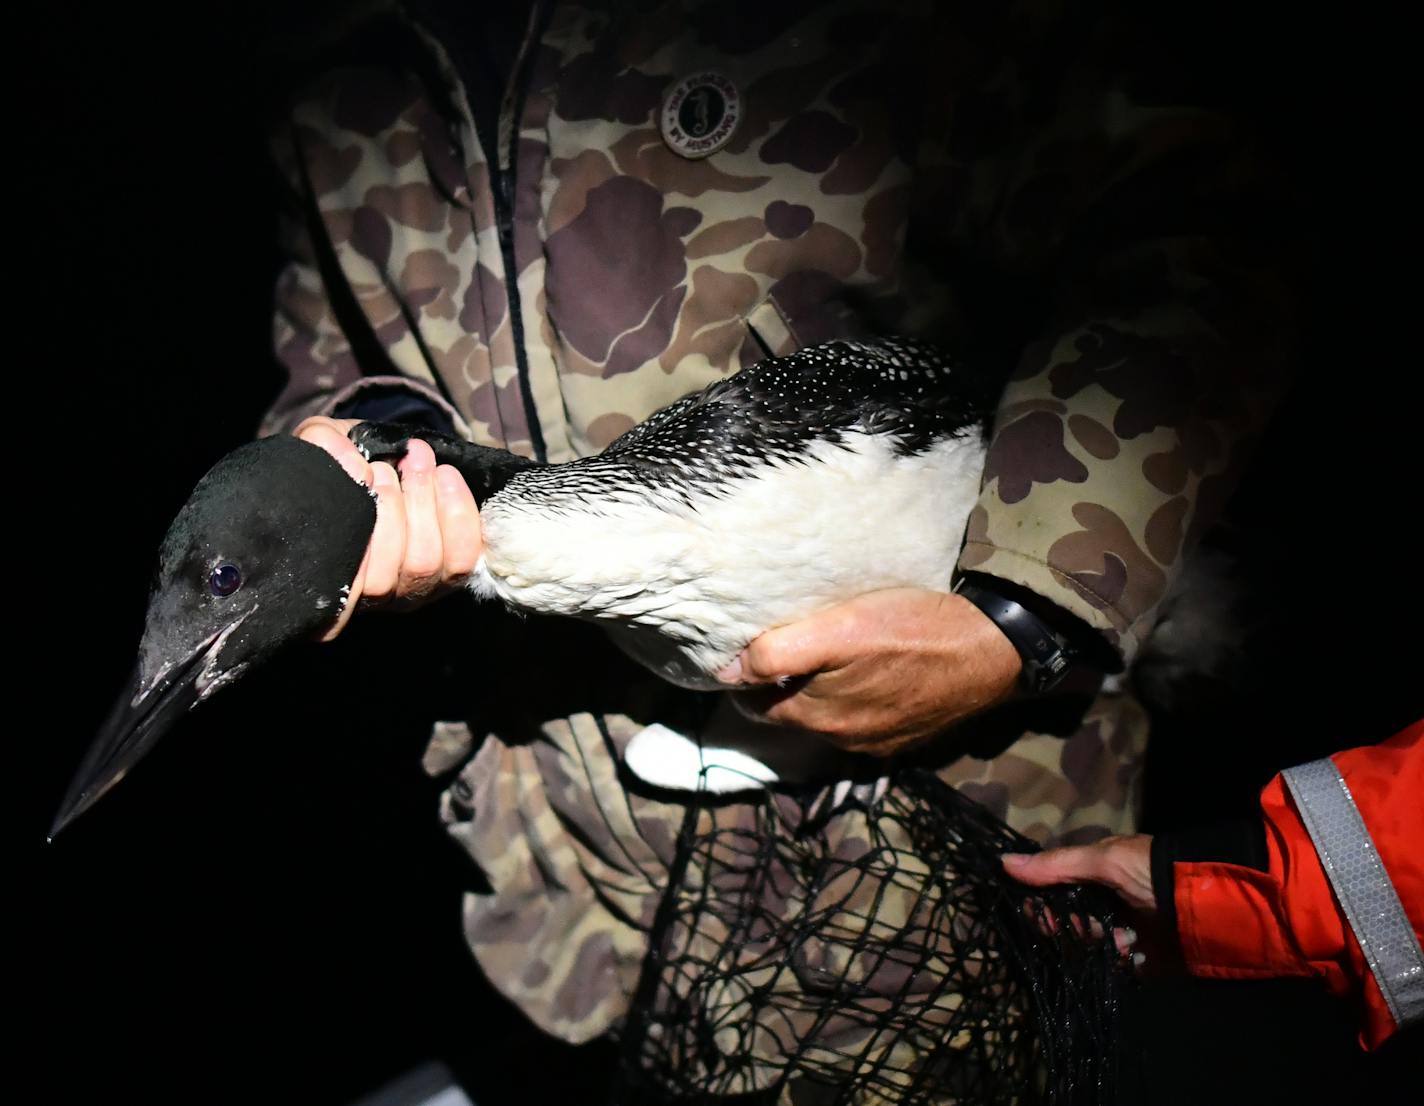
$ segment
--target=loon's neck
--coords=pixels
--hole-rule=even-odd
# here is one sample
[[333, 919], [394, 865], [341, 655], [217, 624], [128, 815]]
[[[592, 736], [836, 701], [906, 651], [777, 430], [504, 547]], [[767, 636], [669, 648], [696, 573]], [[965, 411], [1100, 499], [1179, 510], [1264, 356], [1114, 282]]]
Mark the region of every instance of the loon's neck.
[[370, 460], [397, 460], [404, 455], [408, 442], [415, 437], [427, 442], [433, 451], [437, 464], [449, 464], [458, 470], [470, 488], [477, 505], [483, 507], [486, 501], [502, 490], [517, 473], [532, 468], [543, 467], [540, 463], [517, 455], [507, 450], [479, 445], [440, 433], [403, 425], [369, 422], [358, 425], [351, 438]]
[[529, 469], [544, 467], [541, 463], [514, 454], [506, 450], [457, 441], [460, 448], [447, 454], [436, 447], [436, 463], [451, 464], [459, 471], [471, 490], [477, 505], [483, 507], [486, 501], [502, 490], [516, 474]]

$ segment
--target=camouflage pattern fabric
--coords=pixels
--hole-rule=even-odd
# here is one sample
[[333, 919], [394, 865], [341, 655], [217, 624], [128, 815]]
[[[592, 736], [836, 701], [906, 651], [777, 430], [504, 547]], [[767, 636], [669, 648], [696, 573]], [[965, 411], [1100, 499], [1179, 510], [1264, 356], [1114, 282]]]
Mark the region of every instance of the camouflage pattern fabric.
[[[436, 732], [442, 755], [428, 755], [427, 766], [437, 771], [465, 761], [441, 805], [452, 834], [484, 871], [494, 893], [467, 895], [464, 914], [466, 938], [488, 977], [540, 1027], [568, 1041], [586, 1041], [618, 1025], [634, 992], [647, 950], [646, 935], [664, 890], [684, 807], [641, 792], [619, 773], [620, 753], [643, 724], [625, 716], [580, 714], [543, 725], [536, 739], [516, 741], [491, 733], [469, 757], [474, 744], [467, 729], [447, 722]], [[1132, 829], [1146, 726], [1134, 703], [1103, 698], [1093, 706], [1082, 729], [1070, 738], [1028, 734], [992, 761], [962, 756], [940, 772], [941, 778], [978, 800], [1020, 832], [1047, 844], [1088, 840]], [[828, 821], [826, 837], [848, 856], [869, 850], [863, 813], [850, 809]], [[701, 813], [706, 832], [755, 825], [756, 809], [751, 802], [722, 804]], [[913, 889], [867, 883], [865, 890], [888, 920], [915, 898]], [[736, 891], [724, 872], [713, 885], [730, 898]], [[807, 805], [833, 801], [830, 787]]]
[[[1184, 100], [1140, 42], [1070, 4], [688, 3], [537, 4], [496, 135], [481, 137], [453, 54], [399, 11], [379, 20], [370, 38], [402, 46], [400, 64], [354, 53], [299, 96], [276, 150], [294, 192], [287, 265], [278, 284], [275, 344], [291, 378], [261, 430], [281, 433], [308, 415], [345, 409], [367, 389], [400, 389], [428, 400], [473, 440], [560, 462], [596, 451], [658, 407], [760, 358], [835, 337], [882, 332], [931, 339], [1008, 379], [960, 566], [1022, 583], [1098, 629], [1130, 662], [1196, 536], [1214, 519], [1279, 388], [1292, 328], [1271, 189], [1233, 124]], [[534, 739], [491, 735], [477, 747], [456, 727], [442, 730], [431, 756], [447, 770], [469, 756], [444, 803], [453, 833], [487, 872], [492, 890], [466, 902], [468, 940], [491, 980], [548, 1032], [580, 1042], [615, 1027], [634, 988], [682, 807], [634, 794], [617, 775], [617, 750], [654, 715], [545, 717]], [[1147, 720], [1130, 695], [1101, 694], [1069, 738], [1029, 731], [996, 755], [957, 757], [942, 775], [1045, 844], [1132, 830]], [[658, 131], [661, 100], [680, 79], [713, 70], [737, 86], [743, 114], [728, 146], [700, 161], [673, 153]]]

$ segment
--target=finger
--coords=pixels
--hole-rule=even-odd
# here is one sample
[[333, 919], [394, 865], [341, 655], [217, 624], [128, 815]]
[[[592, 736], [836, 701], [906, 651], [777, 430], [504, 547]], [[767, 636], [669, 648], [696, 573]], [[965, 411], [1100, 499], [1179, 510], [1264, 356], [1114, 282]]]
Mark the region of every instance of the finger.
[[303, 437], [311, 428], [320, 426], [330, 428], [342, 435], [346, 435], [356, 426], [360, 425], [362, 419], [338, 418], [330, 416], [310, 416], [299, 424], [292, 433], [298, 437]]
[[294, 436], [302, 440], [318, 445], [334, 455], [348, 451], [360, 454], [358, 449], [348, 436], [348, 432], [351, 427], [359, 424], [358, 420], [341, 420], [324, 417], [315, 417], [304, 420], [293, 432]]
[[309, 419], [296, 432], [297, 437], [328, 452], [353, 478], [368, 487], [372, 485], [371, 466], [349, 438], [333, 425], [337, 420]]
[[751, 642], [736, 661], [717, 675], [725, 683], [741, 683], [764, 684], [781, 683], [791, 677], [807, 675], [833, 665], [839, 658], [841, 639], [839, 624], [840, 618], [834, 608], [793, 624], [767, 631]]
[[458, 470], [449, 465], [440, 465], [435, 470], [436, 501], [444, 556], [442, 579], [446, 582], [461, 580], [472, 574], [483, 550], [482, 529], [478, 508], [468, 484]]
[[777, 725], [797, 728], [826, 737], [836, 737], [841, 727], [841, 718], [822, 701], [806, 694], [803, 690], [795, 691], [791, 688], [771, 687], [751, 694], [755, 697], [760, 697], [763, 703], [763, 716], [769, 721]]
[[353, 616], [363, 591], [370, 555], [369, 545], [355, 577], [343, 597], [341, 607], [333, 623], [317, 639], [322, 642], [329, 642], [339, 635]]
[[[769, 699], [757, 718], [777, 726], [802, 731], [846, 753], [879, 758], [890, 758], [915, 741], [916, 733], [897, 730], [879, 713], [801, 693], [779, 700]], [[752, 693], [772, 692], [777, 689], [768, 688]]]
[[401, 496], [404, 505], [406, 525], [404, 552], [399, 565], [396, 594], [403, 597], [417, 597], [427, 594], [439, 582], [443, 561], [442, 537], [437, 512], [434, 476], [435, 458], [429, 444], [413, 438], [408, 444], [406, 454], [400, 462]]
[[771, 715], [781, 702], [794, 695], [796, 689], [790, 686], [782, 687], [774, 686], [760, 687], [744, 691], [734, 692], [730, 695], [733, 705], [746, 717], [757, 722], [771, 722]]
[[1057, 931], [1056, 923], [1046, 905], [1040, 906], [1034, 900], [1025, 898], [1021, 903], [1021, 914], [1037, 927], [1040, 933], [1046, 936], [1051, 936]]
[[376, 600], [386, 599], [395, 593], [405, 549], [406, 517], [403, 498], [395, 470], [384, 461], [371, 465], [373, 473], [373, 489], [377, 498], [377, 520], [368, 552], [368, 561], [363, 593], [367, 599]]
[[1088, 937], [1095, 941], [1100, 940], [1104, 937], [1105, 931], [1100, 921], [1089, 916], [1085, 916], [1075, 912], [1068, 917], [1074, 932], [1080, 939]]
[[786, 675], [764, 683], [743, 683], [733, 694], [733, 700], [749, 708], [743, 711], [757, 717], [774, 719], [779, 724], [800, 724], [808, 722], [837, 721], [845, 716], [844, 697], [837, 697], [833, 682], [841, 671], [837, 670], [800, 675]]
[[1096, 881], [1103, 879], [1103, 852], [1097, 846], [1069, 846], [1032, 854], [1005, 853], [1001, 858], [1007, 872], [1014, 878], [1031, 886], [1043, 886], [1089, 880]]

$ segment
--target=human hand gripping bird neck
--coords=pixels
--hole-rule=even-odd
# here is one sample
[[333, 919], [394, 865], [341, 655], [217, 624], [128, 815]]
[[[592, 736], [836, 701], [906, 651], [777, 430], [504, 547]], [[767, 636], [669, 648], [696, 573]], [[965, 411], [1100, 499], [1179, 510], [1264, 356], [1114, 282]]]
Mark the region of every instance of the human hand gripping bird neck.
[[395, 600], [420, 601], [464, 582], [473, 573], [483, 549], [479, 512], [470, 487], [453, 465], [437, 465], [433, 451], [423, 440], [411, 439], [397, 469], [385, 461], [369, 462], [348, 435], [360, 420], [308, 417], [295, 429], [295, 436], [328, 452], [354, 480], [371, 489], [377, 501], [376, 523], [367, 552], [351, 585], [348, 598], [334, 622], [319, 636], [325, 642], [338, 636], [361, 603], [370, 606]]

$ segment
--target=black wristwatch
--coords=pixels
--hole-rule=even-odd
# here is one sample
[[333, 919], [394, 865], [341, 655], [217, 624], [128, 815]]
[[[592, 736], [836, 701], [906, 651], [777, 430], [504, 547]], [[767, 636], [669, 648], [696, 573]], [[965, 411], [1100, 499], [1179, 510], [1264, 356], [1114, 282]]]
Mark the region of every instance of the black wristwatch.
[[953, 590], [973, 604], [998, 626], [1013, 645], [1022, 659], [1022, 681], [1026, 691], [1034, 695], [1042, 694], [1052, 689], [1070, 672], [1081, 657], [1081, 652], [1066, 635], [1053, 628], [1022, 604], [981, 583], [976, 578], [961, 577]]

